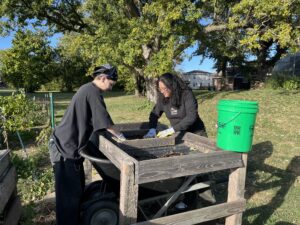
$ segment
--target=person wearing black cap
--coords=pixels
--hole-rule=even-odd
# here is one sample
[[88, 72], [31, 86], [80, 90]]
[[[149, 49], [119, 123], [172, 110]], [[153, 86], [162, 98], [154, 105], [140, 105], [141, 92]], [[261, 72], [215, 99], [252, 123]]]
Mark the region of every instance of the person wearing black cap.
[[93, 81], [81, 86], [73, 97], [59, 125], [56, 126], [50, 138], [49, 145], [50, 159], [54, 169], [56, 200], [56, 221], [57, 225], [76, 225], [80, 223], [80, 205], [81, 199], [85, 185], [84, 180], [83, 159], [79, 156], [79, 151], [87, 146], [90, 137], [93, 132], [105, 130], [109, 132], [121, 141], [126, 140], [123, 134], [112, 128], [114, 124], [107, 110], [102, 94], [103, 92], [111, 90], [118, 78], [118, 76], [116, 68], [108, 64], [96, 67], [92, 75]]

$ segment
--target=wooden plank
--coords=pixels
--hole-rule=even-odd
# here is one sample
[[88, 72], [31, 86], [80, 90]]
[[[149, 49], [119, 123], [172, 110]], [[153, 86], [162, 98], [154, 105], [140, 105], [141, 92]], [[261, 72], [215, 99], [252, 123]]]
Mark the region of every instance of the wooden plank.
[[11, 151], [7, 150], [0, 150], [0, 177], [9, 165], [10, 161], [10, 157], [9, 152]]
[[216, 219], [243, 212], [245, 209], [245, 200], [240, 200], [228, 203], [224, 203], [212, 206], [199, 209], [186, 212], [160, 218], [137, 223], [131, 225], [187, 225], [196, 224]]
[[[122, 123], [116, 124], [115, 123], [114, 128], [123, 132], [123, 131], [130, 130], [148, 129], [149, 129], [149, 123], [147, 122], [137, 122], [135, 123]], [[168, 126], [164, 124], [158, 123], [157, 128], [159, 130], [167, 129], [168, 127]]]
[[123, 149], [130, 149], [134, 148], [139, 149], [152, 148], [156, 147], [156, 148], [160, 147], [169, 146], [174, 146], [175, 144], [175, 137], [173, 136], [174, 137], [158, 138], [142, 139], [128, 140], [118, 143], [119, 147]]
[[200, 149], [202, 147], [203, 147], [212, 151], [216, 151], [219, 150], [216, 146], [215, 142], [212, 140], [211, 140], [208, 138], [201, 136], [188, 132], [186, 132], [182, 138], [182, 140], [186, 141], [186, 142], [191, 144], [189, 145], [193, 145], [197, 148], [198, 145]]
[[137, 163], [137, 161], [126, 153], [121, 149], [106, 138], [104, 136], [100, 135], [99, 138], [99, 149], [115, 166], [120, 169], [123, 161], [125, 160], [125, 161]]
[[213, 149], [204, 145], [195, 144], [194, 142], [184, 141], [184, 144], [189, 147], [194, 151], [205, 153], [211, 152], [216, 150], [214, 149]]
[[2, 212], [6, 205], [11, 195], [15, 189], [16, 185], [16, 171], [14, 167], [11, 167], [6, 174], [6, 175], [2, 181], [0, 181], [0, 212]]
[[183, 144], [176, 144], [178, 145], [158, 147], [153, 148], [141, 149], [133, 148], [125, 149], [125, 150], [129, 155], [133, 155], [136, 158], [147, 158], [148, 155], [149, 159], [157, 158], [169, 154], [179, 153], [180, 154], [188, 154], [190, 151], [190, 147], [187, 146]]
[[[244, 198], [245, 187], [246, 175], [247, 159], [247, 155], [246, 153], [242, 154], [242, 158], [244, 165], [244, 167], [233, 170], [229, 176], [228, 189], [228, 197], [227, 202], [231, 202], [239, 200]], [[241, 225], [242, 223], [242, 213], [238, 213], [233, 215], [226, 218], [226, 220], [225, 225]]]
[[121, 131], [128, 130], [134, 130], [145, 129], [149, 129], [149, 123], [147, 122], [138, 122], [134, 123], [122, 123], [116, 124], [115, 123], [114, 128]]
[[8, 210], [8, 212], [5, 218], [3, 225], [17, 225], [21, 216], [22, 212], [21, 204], [20, 201], [19, 197], [16, 197], [13, 201]]
[[132, 139], [132, 137], [136, 137], [138, 136], [142, 137], [150, 130], [148, 129], [140, 129], [136, 130], [126, 130], [122, 131], [122, 132], [127, 139]]
[[120, 208], [119, 221], [119, 225], [129, 225], [136, 222], [137, 216], [138, 191], [138, 186], [136, 183], [135, 175], [136, 176], [134, 164], [131, 162], [123, 162], [121, 166], [121, 170], [120, 191]]
[[178, 177], [211, 172], [232, 168], [242, 167], [243, 165], [241, 154], [232, 152], [224, 151], [216, 151], [218, 152], [200, 153], [192, 154], [180, 156], [175, 156], [163, 158], [141, 161], [139, 163], [139, 169], [138, 171], [139, 177], [138, 183], [140, 184], [155, 181]]

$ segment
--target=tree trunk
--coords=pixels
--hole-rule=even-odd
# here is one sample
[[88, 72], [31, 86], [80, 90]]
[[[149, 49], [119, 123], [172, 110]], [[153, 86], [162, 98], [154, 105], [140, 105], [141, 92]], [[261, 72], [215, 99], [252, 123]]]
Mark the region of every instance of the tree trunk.
[[217, 72], [219, 76], [225, 77], [226, 75], [227, 65], [227, 61], [228, 63], [227, 59], [223, 58], [219, 59], [217, 59]]
[[157, 79], [155, 78], [147, 78], [145, 84], [146, 82], [146, 95], [147, 99], [151, 101], [152, 102], [156, 103], [157, 99], [157, 83], [156, 85]]
[[136, 74], [135, 79], [136, 83], [135, 90], [135, 95], [138, 96], [145, 96], [145, 80], [143, 76], [139, 74]]

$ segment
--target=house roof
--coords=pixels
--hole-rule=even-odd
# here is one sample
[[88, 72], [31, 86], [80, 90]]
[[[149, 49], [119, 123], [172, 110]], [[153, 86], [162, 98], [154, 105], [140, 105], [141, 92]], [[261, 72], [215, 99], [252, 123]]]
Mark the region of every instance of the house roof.
[[194, 71], [185, 72], [184, 75], [195, 75], [202, 74], [207, 75], [211, 75], [214, 74], [206, 71], [198, 70], [192, 70]]

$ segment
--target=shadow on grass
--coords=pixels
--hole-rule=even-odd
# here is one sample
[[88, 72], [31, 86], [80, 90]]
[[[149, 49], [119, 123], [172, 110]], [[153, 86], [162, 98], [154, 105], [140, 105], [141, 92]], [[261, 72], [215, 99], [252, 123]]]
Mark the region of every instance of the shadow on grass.
[[[300, 174], [298, 169], [300, 162], [300, 157], [298, 156], [293, 157], [286, 170], [284, 170], [265, 164], [265, 160], [272, 155], [273, 151], [273, 146], [270, 141], [266, 141], [255, 145], [254, 144], [252, 150], [249, 154], [248, 173], [247, 172], [246, 190], [245, 197], [248, 199], [255, 194], [262, 191], [270, 190], [274, 189], [278, 189], [275, 195], [267, 204], [252, 208], [248, 209], [244, 214], [244, 225], [262, 225], [266, 224], [268, 220], [274, 213], [285, 201], [285, 197], [295, 182], [297, 178]], [[277, 225], [292, 225], [292, 223], [282, 221], [275, 224]], [[245, 219], [251, 216], [256, 216], [255, 220], [250, 222]], [[257, 176], [256, 173], [257, 172], [262, 176]]]

